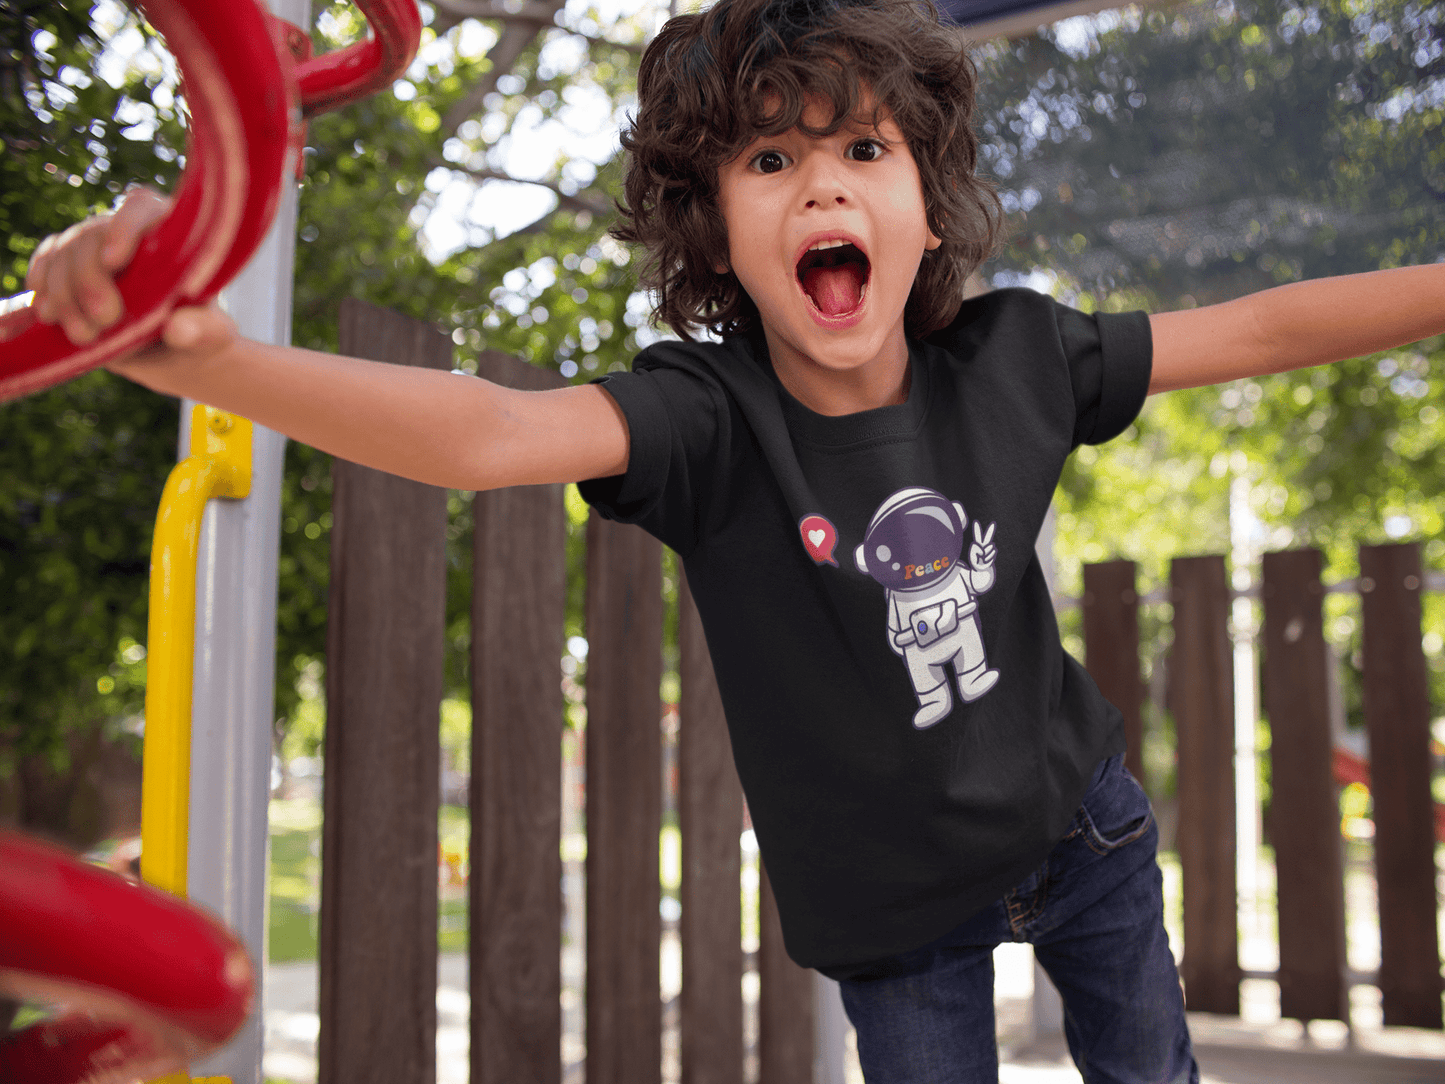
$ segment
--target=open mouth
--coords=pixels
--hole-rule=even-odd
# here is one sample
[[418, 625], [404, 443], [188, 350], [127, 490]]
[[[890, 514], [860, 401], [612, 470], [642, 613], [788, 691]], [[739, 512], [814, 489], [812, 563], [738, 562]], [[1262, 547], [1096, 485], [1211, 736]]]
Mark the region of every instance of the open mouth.
[[870, 267], [867, 256], [852, 243], [837, 239], [820, 242], [804, 253], [797, 266], [796, 273], [803, 290], [818, 311], [829, 317], [843, 317], [860, 308], [866, 296]]

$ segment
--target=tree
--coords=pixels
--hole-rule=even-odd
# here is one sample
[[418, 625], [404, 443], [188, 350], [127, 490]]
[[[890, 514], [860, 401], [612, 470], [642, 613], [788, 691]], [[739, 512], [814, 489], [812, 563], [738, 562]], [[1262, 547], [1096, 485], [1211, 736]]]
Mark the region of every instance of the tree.
[[[132, 729], [141, 707], [149, 548], [154, 511], [175, 446], [176, 405], [101, 372], [0, 408], [0, 587], [6, 598], [0, 628], [7, 649], [0, 657], [0, 819], [18, 821], [83, 846], [102, 832], [99, 769], [115, 760], [108, 747], [134, 748]], [[90, 74], [102, 47], [87, 5], [68, 0], [61, 4], [0, 2], [0, 231], [8, 249], [0, 257], [0, 293], [18, 291], [25, 266], [39, 240], [108, 205], [127, 181], [146, 178], [166, 186], [174, 179], [180, 134], [174, 104], [158, 93], [160, 66], [137, 68], [115, 86]]]
[[[1126, 9], [984, 49], [981, 125], [985, 160], [1018, 220], [1011, 246], [990, 270], [999, 285], [1046, 268], [1063, 293], [1087, 308], [1191, 308], [1284, 282], [1445, 258], [1445, 152], [1438, 137], [1445, 72], [1445, 23], [1439, 8], [1397, 0], [1361, 7], [1335, 2], [1305, 6], [1290, 0], [1239, 0], [1167, 10]], [[1322, 370], [1161, 397], [1145, 408], [1136, 440], [1084, 455], [1066, 477], [1062, 518], [1065, 543], [1099, 558], [1107, 545], [1144, 560], [1158, 576], [1162, 556], [1197, 545], [1227, 546], [1227, 488], [1242, 451], [1254, 476], [1258, 512], [1282, 542], [1325, 545], [1337, 567], [1359, 540], [1381, 538], [1408, 519], [1424, 537], [1438, 537], [1445, 513], [1439, 396], [1445, 384], [1445, 342], [1436, 341]]]
[[[623, 362], [637, 346], [637, 318], [624, 253], [603, 236], [616, 180], [590, 160], [562, 157], [540, 183], [555, 204], [509, 234], [462, 221], [462, 244], [429, 260], [422, 230], [452, 184], [484, 185], [504, 178], [508, 137], [569, 113], [577, 96], [605, 101], [604, 125], [626, 97], [642, 31], [634, 20], [603, 30], [585, 19], [572, 33], [554, 25], [560, 4], [525, 6], [520, 12], [459, 0], [434, 7], [422, 57], [395, 91], [312, 121], [301, 213], [293, 342], [334, 350], [338, 301], [352, 294], [450, 327], [464, 369], [484, 347], [523, 353], [581, 379]], [[162, 483], [175, 458], [176, 404], [102, 372], [1, 408], [0, 587], [10, 599], [0, 630], [12, 647], [0, 664], [0, 816], [85, 846], [106, 828], [96, 813], [95, 762], [113, 742], [134, 743], [144, 692], [143, 649], [150, 533]], [[128, 182], [173, 185], [184, 144], [183, 111], [167, 81], [163, 47], [142, 24], [115, 3], [0, 1], [0, 237], [0, 290], [14, 294], [39, 239], [112, 204]], [[277, 684], [278, 713], [293, 716], [300, 680], [323, 655], [329, 525], [329, 459], [310, 448], [290, 446], [283, 485]], [[469, 589], [469, 501], [453, 495], [448, 686], [464, 687]], [[354, 8], [318, 4], [312, 28], [318, 50], [336, 47], [363, 32]]]
[[[1300, 279], [1445, 259], [1445, 15], [1439, 6], [1393, 0], [1367, 5], [1287, 0], [1227, 0], [1178, 8], [1129, 9], [1061, 24], [1030, 38], [985, 47], [980, 125], [986, 161], [1016, 222], [1010, 247], [988, 269], [997, 286], [1034, 279], [1087, 310], [1189, 308]], [[1331, 579], [1354, 575], [1357, 545], [1400, 537], [1423, 538], [1427, 563], [1445, 558], [1444, 337], [1320, 369], [1156, 397], [1128, 435], [1100, 449], [1082, 448], [1067, 467], [1057, 506], [1065, 593], [1079, 592], [1079, 562], [1125, 556], [1140, 561], [1146, 584], [1163, 584], [1171, 556], [1230, 550], [1230, 489], [1241, 484], [1259, 524], [1258, 547], [1318, 546], [1325, 551]], [[1346, 598], [1327, 599], [1327, 632], [1348, 662], [1344, 692], [1351, 722], [1359, 724], [1359, 622]], [[1445, 702], [1445, 656], [1438, 633], [1427, 634], [1435, 703]], [[1445, 599], [1426, 595], [1426, 629], [1440, 629]]]

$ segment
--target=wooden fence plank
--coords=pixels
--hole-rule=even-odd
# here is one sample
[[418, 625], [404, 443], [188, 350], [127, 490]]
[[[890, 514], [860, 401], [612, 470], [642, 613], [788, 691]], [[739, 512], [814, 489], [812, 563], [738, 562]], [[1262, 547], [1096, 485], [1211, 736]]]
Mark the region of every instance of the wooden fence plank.
[[1442, 1028], [1440, 959], [1436, 915], [1434, 808], [1431, 790], [1430, 713], [1427, 667], [1421, 640], [1421, 592], [1423, 577], [1418, 543], [1360, 547], [1363, 636], [1363, 707], [1369, 735], [1381, 945], [1380, 986], [1385, 1025]]
[[1327, 693], [1329, 654], [1323, 635], [1321, 556], [1315, 549], [1268, 553], [1263, 558], [1264, 637], [1263, 682], [1264, 704], [1271, 731], [1272, 794], [1268, 826], [1276, 857], [1280, 969], [1281, 1016], [1298, 1019], [1348, 1019], [1341, 838], [1338, 800], [1332, 778], [1332, 744]]
[[1135, 562], [1116, 559], [1110, 562], [1084, 565], [1083, 617], [1086, 667], [1107, 700], [1119, 709], [1124, 719], [1127, 744], [1126, 767], [1141, 782], [1145, 779], [1142, 757], [1142, 708], [1145, 692], [1140, 672], [1140, 650]]
[[759, 1084], [805, 1084], [813, 1080], [815, 984], [814, 972], [799, 967], [786, 954], [776, 902], [765, 869], [760, 861], [760, 943], [758, 957], [760, 988], [759, 1021]]
[[661, 932], [658, 841], [661, 824], [661, 545], [637, 528], [602, 520], [594, 511], [588, 523], [587, 633], [589, 645], [587, 680], [587, 924], [586, 1075], [588, 1084], [656, 1084], [661, 1078], [661, 1016], [659, 954]]
[[683, 981], [681, 996], [681, 1084], [743, 1084], [743, 1039], [740, 871], [743, 798], [733, 759], [723, 710], [697, 609], [684, 578], [679, 589], [679, 647], [681, 684], [678, 811], [682, 841], [681, 930]]
[[1234, 767], [1234, 708], [1232, 651], [1228, 632], [1229, 590], [1223, 556], [1176, 558], [1171, 567], [1174, 639], [1169, 658], [1169, 705], [1175, 721], [1178, 762], [1178, 849], [1182, 868], [1184, 956], [1181, 968], [1189, 1010], [1239, 1015], [1239, 984]]
[[[337, 459], [333, 468], [330, 605], [328, 618], [323, 850], [319, 951], [319, 1080], [324, 1084], [431, 1084], [435, 1079], [439, 731], [444, 623], [446, 492]], [[451, 342], [432, 326], [349, 300], [341, 305], [340, 350], [353, 356], [442, 369], [451, 368]]]
[[[519, 487], [479, 493], [474, 497], [474, 591], [472, 607], [472, 741], [470, 879], [470, 1079], [476, 1084], [559, 1084], [561, 1077], [560, 945], [562, 906], [560, 843], [562, 699], [559, 664], [563, 651], [566, 585], [566, 519], [561, 485]], [[540, 390], [566, 385], [560, 375], [490, 351], [479, 360], [478, 376], [509, 387]]]

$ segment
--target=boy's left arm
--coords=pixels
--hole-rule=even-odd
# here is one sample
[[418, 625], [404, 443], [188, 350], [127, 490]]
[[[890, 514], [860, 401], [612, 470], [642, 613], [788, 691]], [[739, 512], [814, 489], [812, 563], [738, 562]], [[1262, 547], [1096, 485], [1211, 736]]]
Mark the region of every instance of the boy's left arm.
[[1374, 353], [1445, 332], [1445, 264], [1433, 264], [1293, 283], [1209, 307], [1150, 315], [1154, 347], [1149, 394], [1302, 368]]

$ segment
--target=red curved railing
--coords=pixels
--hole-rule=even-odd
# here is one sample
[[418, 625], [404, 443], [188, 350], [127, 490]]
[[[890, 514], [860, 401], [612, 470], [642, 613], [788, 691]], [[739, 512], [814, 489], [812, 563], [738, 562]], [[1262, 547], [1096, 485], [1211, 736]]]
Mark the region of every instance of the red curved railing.
[[0, 832], [0, 987], [0, 994], [64, 1006], [62, 1015], [0, 1039], [0, 1084], [74, 1084], [81, 1081], [146, 1079], [183, 1069], [189, 1061], [219, 1048], [242, 1026], [252, 1006], [255, 975], [243, 945], [225, 928], [198, 909], [169, 894], [84, 863], [57, 848], [14, 833]]
[[176, 56], [191, 117], [185, 168], [168, 215], [145, 237], [135, 257], [117, 280], [126, 315], [95, 342], [80, 348], [72, 345], [58, 326], [41, 324], [28, 306], [0, 316], [0, 402], [64, 381], [154, 339], [171, 311], [179, 305], [206, 303], [240, 271], [270, 228], [293, 156], [300, 152], [302, 118], [368, 95], [398, 77], [416, 53], [422, 23], [414, 0], [357, 0], [373, 31], [367, 41], [296, 64], [284, 42], [286, 28], [251, 0], [140, 0], [136, 3]]

